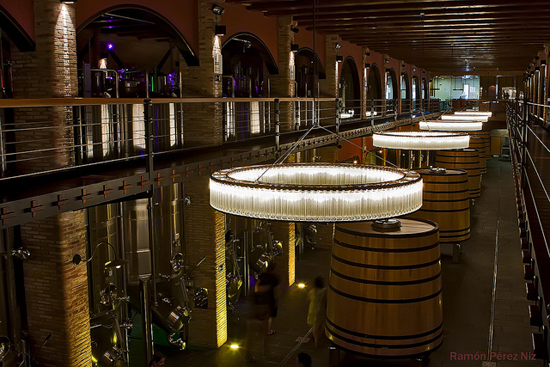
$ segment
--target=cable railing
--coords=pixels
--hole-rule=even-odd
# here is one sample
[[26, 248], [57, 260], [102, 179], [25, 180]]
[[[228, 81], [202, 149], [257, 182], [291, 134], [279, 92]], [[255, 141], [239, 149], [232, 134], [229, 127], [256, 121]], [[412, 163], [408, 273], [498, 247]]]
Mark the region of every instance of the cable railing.
[[512, 162], [514, 171], [518, 206], [518, 214], [521, 218], [525, 217], [527, 231], [525, 232], [529, 245], [527, 250], [534, 262], [539, 278], [539, 285], [542, 292], [543, 302], [546, 305], [550, 303], [550, 245], [548, 240], [550, 236], [550, 195], [548, 191], [550, 184], [550, 175], [547, 168], [547, 162], [550, 158], [550, 139], [544, 125], [540, 124], [538, 119], [533, 119], [531, 106], [536, 105], [546, 110], [550, 108], [550, 105], [534, 104], [515, 100], [517, 101], [508, 101], [506, 108], [506, 118], [509, 134]]

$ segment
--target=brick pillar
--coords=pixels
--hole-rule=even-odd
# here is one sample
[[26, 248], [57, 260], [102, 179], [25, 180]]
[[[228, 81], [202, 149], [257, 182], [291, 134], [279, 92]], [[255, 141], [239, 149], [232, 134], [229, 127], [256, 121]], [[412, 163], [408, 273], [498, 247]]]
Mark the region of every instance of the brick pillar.
[[273, 234], [273, 238], [282, 242], [283, 248], [283, 256], [276, 258], [277, 266], [276, 271], [280, 276], [280, 280], [282, 285], [288, 286], [292, 285], [295, 281], [295, 223], [291, 222], [273, 221], [271, 227]]
[[[320, 97], [331, 97], [338, 98], [338, 64], [336, 61], [337, 51], [335, 46], [339, 40], [337, 35], [326, 35], [326, 56], [325, 63], [326, 79], [320, 79]], [[321, 125], [334, 125], [336, 113], [336, 102], [323, 102], [320, 107], [321, 109]]]
[[[42, 366], [66, 366], [70, 367], [91, 366], [91, 347], [86, 263], [75, 266], [72, 262], [73, 255], [79, 253], [84, 257], [86, 253], [86, 237], [85, 214], [83, 210], [76, 212], [69, 212], [21, 226], [22, 245], [30, 251], [31, 256], [23, 262], [27, 316], [27, 324], [33, 356]], [[48, 333], [52, 335], [48, 343], [40, 348]]]
[[[222, 97], [222, 84], [221, 77], [214, 76], [214, 66], [213, 51], [215, 47], [221, 49], [221, 40], [215, 34], [216, 17], [212, 12], [212, 1], [198, 0], [198, 19], [199, 47], [198, 52], [199, 66], [187, 66], [184, 60], [180, 59], [182, 79], [182, 96], [187, 97]], [[184, 142], [186, 147], [221, 145], [223, 140], [222, 103], [196, 103], [184, 105]]]
[[[367, 88], [364, 86], [368, 84], [368, 78], [369, 74], [372, 69], [372, 64], [369, 68], [365, 73], [365, 64], [369, 62], [368, 58], [366, 54], [369, 50], [368, 47], [362, 47], [362, 57], [361, 64], [358, 69], [361, 74], [362, 72], [362, 79], [363, 83], [361, 86], [361, 119], [365, 119], [367, 110]], [[370, 112], [370, 107], [369, 110]]]
[[[291, 79], [291, 70], [294, 66], [294, 55], [291, 51], [291, 44], [294, 43], [294, 34], [291, 30], [291, 25], [295, 25], [290, 16], [282, 16], [278, 18], [278, 57], [279, 75], [270, 76], [271, 80], [271, 97], [294, 97], [295, 93], [295, 79]], [[281, 102], [280, 106], [281, 110], [280, 119], [281, 123], [280, 132], [286, 132], [294, 130], [294, 102]]]
[[[22, 245], [31, 252], [31, 257], [23, 262], [28, 329], [31, 349], [40, 364], [46, 366], [91, 366], [91, 349], [86, 265], [75, 266], [71, 261], [74, 254], [86, 255], [86, 239], [85, 215], [83, 211], [62, 214], [21, 226]], [[51, 98], [74, 97], [77, 92], [76, 38], [74, 6], [61, 4], [58, 0], [36, 0], [34, 4], [36, 35], [36, 50], [31, 52], [12, 51], [14, 90], [14, 98]], [[40, 149], [49, 150], [17, 156], [27, 161], [16, 164], [19, 173], [38, 172], [49, 169], [73, 165], [72, 109], [61, 107], [18, 109], [14, 112], [15, 126], [38, 129], [15, 133], [16, 141], [25, 142], [17, 145], [18, 152]], [[48, 334], [52, 334], [50, 341], [43, 347], [38, 349]]]
[[185, 184], [185, 195], [190, 197], [191, 204], [185, 208], [186, 212], [184, 221], [186, 244], [186, 257], [190, 266], [195, 264], [205, 255], [205, 260], [193, 274], [195, 287], [202, 287], [208, 289], [208, 309], [193, 308], [192, 320], [190, 324], [190, 344], [211, 347], [219, 347], [227, 341], [226, 279], [225, 260], [225, 231], [226, 215], [215, 210], [209, 204], [209, 176], [206, 175], [195, 179]]
[[[62, 4], [57, 0], [35, 0], [36, 52], [20, 52], [14, 48], [12, 53], [13, 63], [14, 98], [37, 98], [70, 97], [76, 96], [77, 90], [76, 40], [74, 7]], [[16, 133], [16, 140], [30, 142], [23, 144], [17, 144], [17, 153], [38, 149], [55, 148], [57, 149], [21, 155], [17, 158], [27, 160], [16, 165], [20, 174], [73, 165], [72, 109], [63, 107], [47, 108], [19, 109], [15, 110], [15, 126], [24, 126], [29, 128], [44, 127], [44, 121], [49, 128]]]

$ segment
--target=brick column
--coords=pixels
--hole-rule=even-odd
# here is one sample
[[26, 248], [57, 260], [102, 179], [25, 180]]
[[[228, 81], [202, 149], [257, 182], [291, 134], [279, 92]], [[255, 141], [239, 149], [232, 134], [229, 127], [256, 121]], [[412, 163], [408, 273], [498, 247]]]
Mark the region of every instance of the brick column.
[[[331, 97], [338, 98], [338, 66], [336, 61], [337, 51], [335, 46], [339, 39], [337, 35], [326, 35], [326, 56], [325, 63], [326, 79], [319, 79], [320, 89], [320, 97]], [[321, 105], [321, 125], [334, 125], [336, 113], [336, 102], [323, 102]]]
[[[84, 211], [62, 214], [21, 226], [22, 245], [30, 251], [31, 255], [23, 264], [28, 329], [31, 348], [34, 352], [33, 357], [43, 366], [91, 366], [91, 352], [87, 274], [85, 265], [75, 266], [72, 262], [73, 255], [77, 253], [86, 256], [86, 225]], [[12, 51], [13, 64], [14, 98], [51, 98], [74, 97], [77, 92], [77, 81], [75, 16], [73, 6], [63, 4], [56, 0], [35, 0], [36, 50], [31, 52]], [[54, 107], [38, 109], [18, 109], [14, 111], [15, 126], [39, 129], [15, 133], [16, 141], [28, 143], [17, 144], [17, 152], [40, 149], [49, 150], [18, 156], [27, 161], [16, 164], [19, 173], [35, 172], [73, 165], [72, 108]], [[38, 349], [48, 334], [52, 335], [49, 343]]]
[[[21, 236], [24, 247], [30, 251], [31, 256], [23, 262], [27, 316], [27, 324], [30, 340], [30, 347], [34, 357], [41, 365], [54, 367], [63, 366], [91, 366], [91, 347], [86, 263], [75, 266], [72, 262], [73, 255], [77, 253], [86, 256], [86, 239], [85, 212], [81, 211], [64, 213], [54, 217], [30, 223], [21, 227]], [[52, 337], [47, 344], [39, 348], [49, 333]]]
[[368, 84], [368, 78], [369, 74], [372, 69], [372, 64], [369, 68], [365, 73], [365, 64], [369, 62], [368, 58], [366, 54], [369, 50], [365, 45], [362, 49], [362, 61], [361, 59], [362, 64], [358, 68], [359, 72], [363, 75], [362, 79], [364, 84], [361, 84], [361, 119], [365, 119], [367, 110], [367, 88], [364, 86]]
[[185, 195], [190, 197], [191, 204], [185, 207], [186, 212], [184, 218], [186, 255], [189, 266], [196, 264], [205, 255], [205, 260], [193, 274], [195, 286], [208, 289], [208, 309], [201, 309], [193, 308], [192, 320], [190, 324], [190, 344], [211, 347], [220, 347], [227, 339], [226, 281], [225, 258], [225, 231], [226, 215], [215, 210], [209, 204], [209, 175], [204, 175], [185, 184]]
[[[215, 34], [216, 17], [212, 12], [212, 1], [198, 0], [198, 18], [199, 48], [198, 52], [199, 66], [187, 66], [184, 60], [180, 58], [182, 81], [182, 93], [184, 97], [222, 97], [222, 87], [221, 76], [218, 81], [214, 73], [214, 60], [212, 55], [214, 47], [221, 47], [221, 40]], [[196, 103], [184, 105], [184, 142], [186, 147], [221, 145], [223, 140], [222, 103]]]
[[[76, 96], [77, 90], [76, 40], [74, 6], [65, 5], [56, 0], [36, 0], [34, 5], [35, 11], [36, 41], [36, 52], [20, 52], [14, 48], [12, 52], [13, 64], [14, 98], [37, 98], [70, 97]], [[49, 128], [16, 133], [16, 140], [30, 142], [23, 144], [17, 144], [17, 153], [38, 149], [57, 148], [55, 150], [26, 154], [17, 157], [26, 161], [16, 164], [20, 174], [73, 165], [72, 109], [61, 107], [38, 109], [15, 109], [15, 124], [19, 127], [24, 126], [29, 128], [44, 127], [46, 123]]]
[[281, 285], [290, 286], [295, 282], [295, 223], [291, 222], [273, 221], [271, 227], [273, 234], [273, 238], [282, 242], [283, 246], [283, 256], [276, 258], [277, 266], [276, 271], [280, 276]]
[[[295, 93], [295, 80], [290, 78], [291, 74], [291, 67], [294, 67], [294, 54], [291, 53], [291, 44], [294, 43], [294, 34], [291, 30], [292, 20], [291, 16], [282, 16], [278, 18], [278, 57], [279, 75], [271, 76], [271, 97], [294, 97]], [[282, 102], [280, 106], [281, 110], [280, 119], [281, 123], [280, 132], [286, 132], [294, 130], [294, 103], [290, 102]]]

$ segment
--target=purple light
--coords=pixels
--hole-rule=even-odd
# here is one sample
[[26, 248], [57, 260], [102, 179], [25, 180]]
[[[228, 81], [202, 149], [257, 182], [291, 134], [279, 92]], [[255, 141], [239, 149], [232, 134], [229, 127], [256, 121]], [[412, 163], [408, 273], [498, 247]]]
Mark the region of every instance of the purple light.
[[107, 47], [109, 50], [113, 49], [113, 44], [111, 43], [110, 42], [107, 46]]

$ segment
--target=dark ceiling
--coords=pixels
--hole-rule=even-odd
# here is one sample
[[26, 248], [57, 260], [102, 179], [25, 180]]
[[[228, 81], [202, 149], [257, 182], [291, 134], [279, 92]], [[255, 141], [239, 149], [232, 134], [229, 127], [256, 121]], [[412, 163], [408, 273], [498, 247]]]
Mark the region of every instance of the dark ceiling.
[[515, 74], [524, 72], [544, 45], [545, 41], [550, 42], [550, 1], [532, 0], [399, 0], [379, 1], [283, 0], [279, 1], [259, 0], [225, 0], [230, 3], [241, 3], [251, 10], [263, 11], [266, 16], [292, 15], [299, 27], [325, 34], [338, 34], [342, 39], [415, 65], [437, 73], [482, 73]]

